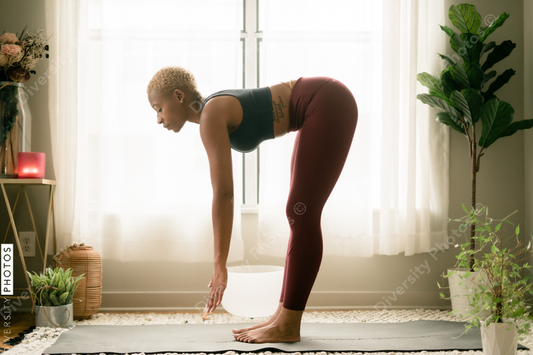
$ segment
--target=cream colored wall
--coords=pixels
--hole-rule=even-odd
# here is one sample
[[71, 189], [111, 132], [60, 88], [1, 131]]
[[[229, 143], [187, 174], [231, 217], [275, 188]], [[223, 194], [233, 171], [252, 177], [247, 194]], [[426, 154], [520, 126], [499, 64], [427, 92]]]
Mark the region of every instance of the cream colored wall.
[[[310, 309], [325, 308], [333, 309], [350, 308], [447, 308], [449, 303], [438, 298], [437, 282], [442, 282], [440, 275], [455, 262], [456, 249], [443, 252], [428, 253], [411, 256], [375, 256], [371, 258], [325, 257], [308, 305]], [[143, 262], [125, 263], [104, 259], [104, 292], [102, 310], [200, 309], [208, 291], [207, 287], [212, 271], [210, 263], [185, 264], [181, 263]], [[482, 159], [481, 170], [478, 176], [478, 202], [489, 205], [493, 216], [502, 216], [510, 211], [519, 210], [513, 221], [523, 224], [525, 203], [524, 192], [524, 158], [528, 159], [530, 173], [532, 168], [531, 155], [524, 155], [524, 134], [521, 132], [510, 138], [505, 138], [491, 146]], [[517, 118], [524, 117], [524, 21], [522, 0], [503, 1], [495, 0], [475, 0], [470, 2], [476, 5], [482, 16], [497, 15], [504, 11], [512, 14], [507, 23], [490, 37], [498, 43], [508, 38], [517, 43], [517, 47], [510, 57], [494, 68], [500, 72], [510, 67], [518, 71], [509, 84], [498, 92], [499, 98], [512, 103]], [[461, 203], [469, 204], [470, 188], [470, 168], [465, 138], [452, 131], [450, 141], [450, 217], [461, 217]], [[39, 0], [10, 1], [0, 0], [0, 22], [5, 26], [5, 20], [14, 25], [44, 23], [42, 8], [38, 8]], [[283, 265], [283, 258], [255, 257], [251, 252], [256, 243], [257, 215], [245, 214], [242, 220], [243, 233], [245, 241], [245, 261], [251, 264], [268, 264]], [[49, 152], [49, 130], [45, 127], [48, 123], [46, 115], [47, 88], [44, 87], [32, 104], [32, 112], [36, 112], [34, 118], [41, 126], [36, 129], [34, 134], [35, 150]], [[421, 264], [431, 269], [417, 278], [415, 283], [406, 283], [409, 287], [401, 296], [393, 294]], [[528, 204], [531, 217], [532, 189], [530, 177], [528, 183], [529, 191]], [[446, 0], [446, 8], [463, 2]], [[390, 306], [381, 302], [389, 297], [397, 299], [389, 300]], [[20, 4], [25, 4], [26, 12], [19, 12]], [[449, 231], [451, 235], [455, 226], [451, 225]], [[2, 218], [0, 228], [6, 223]]]
[[[33, 76], [25, 85], [38, 88], [28, 101], [29, 106], [32, 117], [32, 133], [31, 147], [32, 151], [46, 152], [46, 178], [53, 179], [54, 177], [51, 157], [48, 106], [48, 84], [40, 85], [37, 81], [42, 74], [48, 69], [49, 59], [42, 59], [37, 65], [35, 70], [38, 74]], [[27, 30], [32, 31], [45, 29], [44, 1], [38, 0], [25, 0], [21, 1], [5, 0], [0, 0], [0, 33], [7, 32], [20, 33], [27, 25]], [[28, 192], [36, 222], [38, 235], [44, 237], [45, 233], [47, 204], [47, 189], [43, 187], [36, 187], [28, 186]], [[26, 204], [21, 202], [15, 214], [18, 231], [33, 231], [30, 219], [27, 212]], [[0, 235], [3, 240], [8, 223], [8, 214], [2, 197], [0, 204]], [[15, 287], [26, 287], [21, 264], [18, 260], [15, 264]], [[42, 266], [42, 258], [26, 258], [27, 267], [31, 270], [39, 270]], [[6, 187], [11, 203], [15, 200], [17, 189]], [[19, 309], [25, 309], [32, 306], [26, 301]], [[15, 243], [11, 233], [7, 243]]]

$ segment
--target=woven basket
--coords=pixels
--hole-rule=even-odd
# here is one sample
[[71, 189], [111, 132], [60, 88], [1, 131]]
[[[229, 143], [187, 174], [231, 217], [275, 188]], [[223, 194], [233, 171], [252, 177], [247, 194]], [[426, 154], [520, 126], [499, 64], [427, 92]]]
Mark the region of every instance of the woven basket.
[[74, 319], [85, 319], [98, 312], [101, 304], [102, 278], [102, 263], [100, 255], [89, 246], [79, 245], [74, 245], [66, 248], [55, 256], [56, 266], [66, 269], [73, 268], [72, 276], [76, 277], [82, 274], [86, 274], [79, 283], [79, 286], [74, 294]]

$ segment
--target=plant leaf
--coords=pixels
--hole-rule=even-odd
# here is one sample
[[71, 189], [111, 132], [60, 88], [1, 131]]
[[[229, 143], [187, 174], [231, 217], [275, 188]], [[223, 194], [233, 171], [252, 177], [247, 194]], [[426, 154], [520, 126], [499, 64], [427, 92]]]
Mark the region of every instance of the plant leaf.
[[495, 43], [494, 41], [491, 42], [483, 44], [483, 47], [480, 55], [482, 56], [485, 53], [489, 51], [494, 48], [496, 44]]
[[500, 138], [513, 135], [515, 133], [519, 130], [523, 130], [533, 128], [533, 119], [526, 119], [528, 120], [524, 120], [513, 122], [504, 130], [501, 132], [499, 138]]
[[454, 33], [451, 37], [449, 42], [452, 49], [453, 50], [465, 61], [469, 61], [469, 58], [468, 51], [463, 40], [462, 39], [458, 34]]
[[460, 87], [459, 91], [463, 89], [471, 87], [470, 86], [470, 85], [467, 74], [466, 73], [462, 66], [457, 63], [455, 65], [451, 66], [449, 71], [451, 75], [454, 80]]
[[440, 108], [445, 111], [449, 113], [451, 117], [455, 119], [460, 120], [461, 114], [460, 112], [456, 110], [453, 106], [448, 105], [443, 99], [429, 95], [430, 94], [420, 94], [416, 97], [424, 103], [429, 105], [433, 107]]
[[467, 76], [469, 84], [469, 87], [476, 89], [481, 90], [483, 82], [485, 75], [478, 62], [463, 62], [462, 65]]
[[444, 70], [441, 74], [441, 85], [446, 96], [449, 97], [451, 93], [455, 90], [461, 91], [463, 89], [456, 82], [453, 78], [449, 70], [453, 67], [451, 66], [446, 70]]
[[440, 79], [426, 72], [424, 72], [417, 75], [417, 80], [423, 85], [430, 89], [430, 95], [438, 97], [446, 101], [449, 101], [443, 90], [440, 81]]
[[483, 87], [487, 81], [488, 82], [491, 79], [496, 76], [497, 72], [494, 70], [488, 73], [484, 74], [484, 78], [483, 79], [482, 84], [481, 86]]
[[494, 92], [495, 92], [508, 82], [512, 76], [516, 73], [514, 69], [508, 69], [505, 71], [496, 78], [489, 86], [489, 87], [486, 92], [482, 94], [485, 100], [485, 102], [493, 98], [494, 98]]
[[463, 33], [467, 33], [476, 34], [481, 24], [481, 16], [477, 11], [475, 6], [470, 4], [461, 4], [457, 6], [452, 5], [449, 10], [449, 17], [453, 25], [459, 29]]
[[467, 50], [468, 62], [475, 63], [479, 63], [481, 55], [483, 48], [483, 43], [479, 41], [479, 36], [476, 34], [464, 33], [459, 36], [463, 42], [466, 49]]
[[456, 90], [452, 92], [450, 96], [450, 100], [453, 106], [463, 113], [464, 120], [469, 124], [472, 124], [472, 120], [470, 110], [468, 103], [462, 93]]
[[451, 127], [452, 128], [460, 133], [465, 134], [465, 129], [460, 127], [464, 127], [461, 122], [457, 122], [451, 118], [451, 117], [448, 112], [440, 112], [435, 115], [436, 120], [439, 122]]
[[495, 98], [484, 103], [481, 109], [481, 119], [483, 124], [481, 137], [478, 144], [487, 148], [499, 138], [501, 132], [502, 132], [509, 126], [513, 119], [514, 110], [511, 105], [504, 101], [500, 101]]
[[455, 63], [452, 59], [445, 55], [439, 54], [440, 57], [451, 65], [454, 65]]
[[507, 40], [494, 47], [493, 52], [489, 53], [486, 60], [482, 66], [482, 70], [485, 71], [491, 68], [495, 64], [510, 55], [510, 54], [516, 46], [516, 44], [509, 40]]
[[500, 14], [498, 18], [494, 21], [492, 23], [490, 26], [483, 28], [478, 29], [478, 33], [480, 37], [480, 42], [484, 42], [486, 38], [505, 22], [505, 21], [509, 16], [509, 14], [505, 13]]
[[451, 37], [455, 34], [456, 34], [454, 30], [449, 27], [444, 25], [445, 26], [440, 25], [441, 29], [447, 34]]
[[467, 101], [471, 116], [474, 124], [479, 120], [482, 106], [484, 101], [480, 91], [475, 89], [467, 88], [469, 89], [463, 89], [461, 92], [464, 97]]

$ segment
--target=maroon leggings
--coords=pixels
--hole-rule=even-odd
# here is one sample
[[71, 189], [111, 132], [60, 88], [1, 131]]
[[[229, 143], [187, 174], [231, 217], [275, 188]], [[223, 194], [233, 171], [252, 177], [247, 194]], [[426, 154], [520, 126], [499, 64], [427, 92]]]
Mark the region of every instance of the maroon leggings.
[[347, 87], [337, 80], [325, 77], [299, 78], [291, 93], [289, 106], [291, 125], [290, 130], [297, 130], [291, 161], [291, 173], [290, 190], [286, 208], [286, 213], [290, 227], [290, 236], [285, 265], [283, 286], [280, 299], [284, 308], [300, 311], [304, 309], [319, 270], [322, 257], [322, 235], [320, 222], [323, 208], [338, 179], [346, 160], [355, 131], [358, 113], [355, 99]]

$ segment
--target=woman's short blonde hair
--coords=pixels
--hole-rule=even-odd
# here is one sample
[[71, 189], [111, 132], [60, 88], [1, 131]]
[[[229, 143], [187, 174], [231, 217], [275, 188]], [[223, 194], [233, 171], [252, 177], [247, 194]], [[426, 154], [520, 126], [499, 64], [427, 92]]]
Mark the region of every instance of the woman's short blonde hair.
[[156, 73], [150, 81], [147, 88], [147, 93], [153, 91], [158, 94], [164, 94], [164, 95], [173, 93], [175, 89], [179, 89], [187, 93], [198, 96], [197, 84], [193, 74], [186, 69], [176, 66], [169, 66], [161, 69]]

